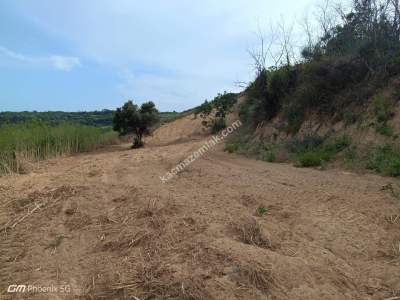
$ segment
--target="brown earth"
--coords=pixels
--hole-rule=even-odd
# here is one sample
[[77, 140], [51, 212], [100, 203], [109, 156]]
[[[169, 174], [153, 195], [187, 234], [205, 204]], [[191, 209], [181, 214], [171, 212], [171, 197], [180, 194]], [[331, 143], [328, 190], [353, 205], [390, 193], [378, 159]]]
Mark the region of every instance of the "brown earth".
[[[337, 170], [298, 169], [286, 164], [270, 164], [227, 154], [218, 149], [211, 151], [166, 184], [159, 178], [203, 144], [206, 138], [199, 133], [196, 138], [181, 140], [187, 133], [183, 132], [162, 141], [151, 140], [146, 148], [131, 151], [128, 144], [113, 146], [96, 152], [42, 162], [29, 174], [0, 178], [0, 299], [326, 299], [400, 299], [400, 204], [396, 180], [372, 175], [358, 175]], [[57, 287], [59, 291], [51, 293], [6, 293], [10, 284], [20, 284]], [[266, 208], [266, 215], [256, 213], [259, 207]], [[62, 293], [61, 288], [71, 286], [70, 292]]]

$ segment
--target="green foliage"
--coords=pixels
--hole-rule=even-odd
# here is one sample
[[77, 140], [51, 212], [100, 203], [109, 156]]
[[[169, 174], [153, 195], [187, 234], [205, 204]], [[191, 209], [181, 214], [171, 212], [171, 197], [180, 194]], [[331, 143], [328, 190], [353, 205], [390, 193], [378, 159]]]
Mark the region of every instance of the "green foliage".
[[394, 128], [389, 124], [385, 123], [383, 124], [379, 124], [376, 128], [376, 132], [382, 135], [387, 136], [389, 137], [394, 136]]
[[400, 176], [400, 149], [396, 146], [390, 144], [386, 144], [385, 146], [378, 147], [369, 153], [368, 157], [369, 157], [366, 165], [367, 169], [373, 170], [380, 173], [391, 176], [396, 177]]
[[195, 107], [194, 113], [197, 118], [198, 114], [203, 120], [202, 123], [205, 128], [210, 128], [212, 134], [214, 134], [225, 128], [226, 128], [226, 115], [231, 112], [232, 108], [237, 101], [237, 95], [233, 93], [228, 93], [224, 92], [223, 94], [219, 94], [209, 103], [206, 99], [203, 104], [196, 108]]
[[101, 110], [103, 111], [83, 112], [63, 112], [59, 111], [51, 112], [0, 112], [0, 125], [5, 124], [14, 124], [23, 123], [30, 120], [35, 119], [41, 120], [47, 124], [52, 125], [57, 125], [61, 123], [71, 123], [91, 126], [106, 127], [111, 127], [114, 111], [110, 110]]
[[140, 108], [131, 101], [127, 101], [121, 108], [117, 108], [113, 120], [114, 125], [113, 129], [118, 132], [122, 135], [126, 135], [130, 133], [134, 134], [133, 148], [138, 148], [143, 146], [142, 136], [149, 133], [151, 127], [157, 123], [159, 119], [158, 112], [153, 102], [147, 102], [142, 104]]
[[[270, 120], [280, 113], [286, 122], [285, 130], [289, 133], [296, 134], [309, 111], [327, 117], [344, 118], [347, 124], [351, 124], [357, 121], [357, 117], [349, 112], [349, 108], [364, 107], [365, 102], [380, 88], [386, 85], [389, 78], [400, 74], [400, 15], [394, 15], [392, 11], [397, 11], [394, 1], [378, 1], [372, 5], [370, 1], [353, 1], [348, 14], [338, 15], [338, 22], [330, 28], [326, 27], [322, 28], [324, 33], [314, 44], [309, 44], [302, 50], [303, 61], [290, 66], [289, 62], [269, 69], [258, 69], [256, 79], [246, 88], [247, 102], [240, 107], [240, 115], [243, 121], [256, 127], [260, 122]], [[377, 118], [381, 125], [379, 131], [386, 135], [391, 134], [390, 128], [386, 124], [390, 117], [391, 112], [384, 106], [377, 106]]]
[[343, 134], [343, 135], [335, 139], [334, 142], [326, 147], [329, 151], [337, 153], [342, 151], [350, 146], [352, 142], [351, 137], [345, 134]]
[[320, 166], [325, 162], [329, 161], [331, 158], [331, 154], [327, 151], [320, 150], [316, 150], [314, 151], [310, 151], [302, 153], [299, 154], [297, 158], [298, 162], [298, 166], [303, 167], [307, 167]]
[[226, 125], [225, 118], [218, 118], [216, 119], [215, 119], [211, 126], [211, 133], [214, 134], [218, 133], [219, 132], [225, 128], [226, 128]]
[[392, 118], [394, 114], [392, 110], [393, 106], [390, 100], [386, 98], [380, 97], [375, 97], [372, 103], [375, 114], [378, 122], [382, 123], [386, 123], [387, 122]]
[[37, 161], [66, 154], [70, 154], [92, 150], [100, 145], [111, 142], [117, 139], [117, 135], [111, 131], [105, 130], [100, 128], [83, 125], [76, 125], [65, 123], [60, 124], [56, 126], [51, 126], [39, 120], [32, 120], [24, 123], [0, 126], [0, 174], [15, 172], [23, 172], [24, 163]]
[[210, 102], [206, 100], [205, 101], [205, 102], [199, 106], [195, 108], [194, 112], [195, 116], [199, 115], [203, 118], [208, 117], [212, 111], [213, 107], [213, 104]]
[[261, 217], [267, 214], [268, 213], [268, 209], [262, 206], [258, 207], [256, 210], [256, 214]]
[[252, 120], [253, 124], [257, 124], [263, 120], [269, 120], [275, 117], [282, 107], [284, 97], [292, 91], [296, 86], [298, 76], [297, 67], [286, 66], [278, 69], [264, 70], [260, 72], [254, 81], [250, 84], [246, 90], [246, 94], [248, 95], [248, 104], [242, 104], [239, 114], [244, 121]]
[[[116, 111], [110, 110], [101, 110], [103, 111], [81, 112], [63, 112], [59, 111], [49, 112], [0, 112], [0, 126], [6, 124], [17, 124], [32, 120], [40, 120], [47, 124], [54, 126], [63, 123], [67, 123], [101, 127], [113, 127], [113, 117]], [[181, 113], [175, 112], [159, 112], [160, 123], [163, 123], [175, 120]]]
[[287, 140], [286, 146], [289, 151], [293, 153], [302, 153], [316, 149], [321, 146], [324, 142], [325, 138], [318, 135], [307, 135], [302, 138], [297, 137], [293, 138], [288, 141]]
[[265, 150], [261, 155], [261, 159], [264, 161], [270, 162], [274, 162], [276, 160], [276, 156], [274, 151], [272, 150]]
[[230, 144], [226, 144], [224, 150], [225, 151], [230, 152], [228, 153], [233, 153], [237, 152], [238, 148], [238, 145], [233, 143], [228, 143]]
[[392, 101], [387, 98], [378, 96], [373, 99], [372, 104], [373, 110], [375, 114], [377, 122], [375, 129], [376, 129], [376, 132], [385, 136], [394, 136], [394, 128], [388, 123], [394, 115], [393, 109], [393, 105]]
[[297, 165], [301, 167], [305, 167], [320, 166], [327, 162], [328, 162], [340, 152], [347, 148], [351, 145], [351, 140], [349, 136], [345, 135], [336, 138], [332, 141], [328, 141], [324, 138], [316, 135], [309, 135], [311, 136], [306, 136], [302, 139], [295, 138], [287, 144], [288, 149], [292, 152], [296, 154], [297, 160]]

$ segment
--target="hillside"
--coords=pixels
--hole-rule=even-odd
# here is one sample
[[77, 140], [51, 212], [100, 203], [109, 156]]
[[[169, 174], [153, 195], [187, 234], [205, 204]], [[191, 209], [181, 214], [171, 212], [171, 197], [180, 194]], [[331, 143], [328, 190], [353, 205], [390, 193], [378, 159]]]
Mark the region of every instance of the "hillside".
[[[400, 128], [399, 124], [400, 80], [400, 16], [395, 1], [384, 4], [378, 1], [354, 1], [347, 11], [332, 8], [330, 12], [336, 21], [320, 28], [320, 35], [312, 36], [302, 49], [300, 58], [295, 56], [286, 31], [282, 31], [280, 38], [288, 42], [279, 46], [281, 55], [277, 58], [271, 54], [264, 37], [260, 37], [260, 48], [251, 52], [256, 72], [255, 79], [249, 83], [241, 95], [242, 100], [237, 109], [238, 115], [244, 124], [239, 133], [229, 141], [226, 150], [246, 155], [270, 162], [292, 162], [299, 167], [313, 167], [326, 168], [330, 166], [339, 166], [356, 171], [371, 170], [382, 174], [396, 177], [400, 175]], [[200, 107], [202, 114], [210, 111], [209, 102]], [[218, 109], [218, 101], [211, 103], [211, 109]], [[266, 66], [268, 59], [275, 61], [275, 65]], [[221, 117], [216, 115], [215, 120], [220, 122]], [[304, 32], [305, 36], [311, 32]]]

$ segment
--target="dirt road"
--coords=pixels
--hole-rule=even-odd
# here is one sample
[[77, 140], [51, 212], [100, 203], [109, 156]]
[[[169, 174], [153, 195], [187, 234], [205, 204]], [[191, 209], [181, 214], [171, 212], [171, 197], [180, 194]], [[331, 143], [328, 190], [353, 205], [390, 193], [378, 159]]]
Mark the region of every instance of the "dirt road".
[[[398, 185], [395, 180], [372, 175], [356, 175], [337, 170], [323, 171], [297, 168], [284, 164], [272, 164], [251, 160], [217, 150], [210, 152], [165, 185], [158, 178], [203, 144], [200, 139], [170, 145], [131, 150], [125, 145], [114, 146], [97, 152], [42, 162], [31, 174], [0, 178], [0, 277], [1, 299], [355, 299], [400, 299], [400, 245], [400, 202], [390, 190]], [[6, 293], [11, 284], [26, 285], [25, 293]], [[29, 287], [53, 288], [52, 292], [34, 293], [26, 291]], [[255, 213], [258, 207], [266, 208], [265, 215]]]

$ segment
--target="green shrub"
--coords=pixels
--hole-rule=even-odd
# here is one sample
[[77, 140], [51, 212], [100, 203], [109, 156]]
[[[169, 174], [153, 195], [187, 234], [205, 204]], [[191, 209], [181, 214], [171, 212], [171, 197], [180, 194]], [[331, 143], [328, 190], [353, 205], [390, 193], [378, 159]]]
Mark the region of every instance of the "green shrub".
[[276, 160], [276, 156], [275, 153], [271, 150], [265, 150], [261, 155], [261, 159], [264, 161], [270, 162], [274, 162]]
[[389, 124], [386, 123], [379, 125], [375, 128], [377, 133], [381, 134], [382, 135], [390, 137], [394, 135], [394, 128]]
[[386, 144], [386, 145], [373, 149], [369, 154], [369, 158], [366, 165], [366, 168], [387, 175], [391, 176], [396, 177], [400, 176], [400, 150], [397, 146]]
[[382, 97], [375, 97], [372, 103], [374, 111], [376, 115], [377, 121], [380, 123], [385, 123], [390, 120], [393, 115], [392, 108], [392, 104], [390, 100], [386, 98]]
[[256, 211], [256, 215], [260, 216], [261, 217], [267, 214], [268, 213], [268, 209], [262, 206], [261, 206], [257, 208]]
[[227, 151], [229, 153], [233, 153], [237, 151], [238, 149], [238, 145], [236, 144], [227, 144], [225, 147], [224, 151]]
[[306, 167], [321, 166], [324, 162], [328, 162], [331, 158], [331, 154], [325, 151], [320, 150], [318, 151], [310, 151], [302, 153], [297, 156], [297, 160], [298, 162], [297, 166], [302, 167]]
[[342, 135], [334, 140], [333, 144], [327, 146], [327, 148], [331, 150], [333, 152], [337, 153], [345, 149], [351, 145], [352, 141], [351, 142], [351, 137], [345, 134]]
[[212, 122], [211, 129], [211, 133], [214, 134], [215, 134], [226, 128], [226, 123], [224, 118], [217, 118]]

